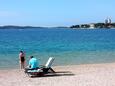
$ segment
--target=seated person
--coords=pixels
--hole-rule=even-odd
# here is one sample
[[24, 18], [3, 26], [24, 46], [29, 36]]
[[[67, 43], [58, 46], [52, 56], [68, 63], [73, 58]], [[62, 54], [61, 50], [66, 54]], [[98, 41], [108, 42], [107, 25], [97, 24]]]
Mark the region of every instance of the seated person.
[[31, 56], [30, 57], [28, 68], [25, 69], [25, 73], [26, 72], [29, 70], [35, 70], [39, 68], [39, 64], [37, 59], [35, 57]]

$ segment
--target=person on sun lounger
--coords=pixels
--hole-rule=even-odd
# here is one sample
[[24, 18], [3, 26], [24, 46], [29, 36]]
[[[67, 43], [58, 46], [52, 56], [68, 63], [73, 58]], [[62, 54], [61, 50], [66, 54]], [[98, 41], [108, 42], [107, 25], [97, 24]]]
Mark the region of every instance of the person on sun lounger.
[[24, 72], [27, 74], [29, 75], [27, 76], [42, 76], [49, 73], [55, 73], [55, 72], [51, 67], [53, 62], [55, 58], [51, 57], [50, 57], [46, 63], [47, 64], [39, 66], [39, 68], [34, 70], [28, 70]]
[[30, 56], [29, 64], [27, 68], [26, 67], [25, 72], [29, 70], [35, 70], [39, 68], [39, 63], [37, 59], [33, 56]]

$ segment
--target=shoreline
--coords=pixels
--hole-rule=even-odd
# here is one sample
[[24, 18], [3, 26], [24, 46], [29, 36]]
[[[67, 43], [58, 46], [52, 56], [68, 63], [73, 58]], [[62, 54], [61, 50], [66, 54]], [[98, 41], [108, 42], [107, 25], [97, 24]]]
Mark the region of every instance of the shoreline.
[[[115, 62], [112, 62], [108, 63], [94, 63], [82, 64], [76, 64], [64, 65], [55, 65], [57, 66], [53, 65], [55, 66], [52, 65], [53, 68], [64, 67], [70, 67], [74, 66], [72, 67], [77, 66], [87, 66], [100, 65], [104, 65], [111, 64], [115, 64]], [[17, 67], [14, 68], [1, 68], [0, 71], [3, 70], [24, 70]]]
[[91, 64], [75, 65], [59, 66], [52, 66], [52, 67], [56, 72], [56, 76], [55, 74], [53, 75], [47, 75], [43, 77], [39, 77], [31, 78], [26, 75], [23, 70], [18, 69], [4, 70], [0, 70], [0, 81], [1, 85], [0, 86], [39, 86], [37, 85], [42, 86], [115, 86], [115, 82], [114, 84], [115, 78], [114, 79], [115, 73], [115, 63], [103, 63], [105, 64], [101, 63], [103, 64]]

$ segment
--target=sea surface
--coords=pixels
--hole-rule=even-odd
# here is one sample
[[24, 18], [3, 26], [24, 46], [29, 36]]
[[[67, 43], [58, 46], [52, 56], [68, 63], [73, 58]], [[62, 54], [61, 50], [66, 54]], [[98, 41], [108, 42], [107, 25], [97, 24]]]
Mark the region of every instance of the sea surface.
[[33, 55], [35, 57], [38, 59], [40, 64], [45, 64], [48, 58], [51, 57], [55, 57], [55, 60], [53, 64], [54, 65], [58, 66], [63, 65], [72, 65], [87, 64], [104, 63], [108, 63], [115, 62], [115, 29], [99, 29], [91, 30], [85, 29], [79, 30], [63, 28], [40, 28], [20, 29], [13, 29], [10, 28], [6, 29], [0, 29], [0, 69], [17, 68], [19, 68], [19, 58], [18, 60], [19, 51], [22, 50], [26, 53], [26, 64], [28, 64], [29, 56]]

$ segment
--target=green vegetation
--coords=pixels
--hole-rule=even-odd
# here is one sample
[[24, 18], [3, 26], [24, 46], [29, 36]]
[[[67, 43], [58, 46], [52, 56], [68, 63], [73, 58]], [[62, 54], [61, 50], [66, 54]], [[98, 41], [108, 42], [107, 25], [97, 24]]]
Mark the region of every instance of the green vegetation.
[[92, 24], [87, 24], [75, 25], [70, 26], [70, 28], [103, 28], [101, 29], [106, 28], [115, 28], [115, 23], [90, 23]]

